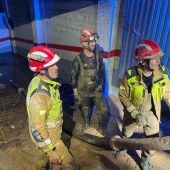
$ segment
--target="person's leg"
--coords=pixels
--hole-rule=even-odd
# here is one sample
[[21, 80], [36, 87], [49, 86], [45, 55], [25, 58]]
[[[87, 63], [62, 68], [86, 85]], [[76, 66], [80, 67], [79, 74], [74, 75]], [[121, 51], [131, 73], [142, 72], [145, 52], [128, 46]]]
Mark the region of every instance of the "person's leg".
[[105, 116], [107, 109], [106, 103], [104, 97], [102, 96], [100, 97], [95, 97], [93, 98], [95, 106], [96, 106], [96, 113], [98, 120], [98, 126], [99, 128], [97, 129], [99, 133], [103, 136], [105, 136], [105, 130], [104, 126], [105, 120]]
[[90, 107], [90, 98], [87, 97], [83, 98], [82, 96], [82, 100], [81, 109], [82, 113], [84, 122], [84, 129], [86, 129], [90, 127], [90, 121], [89, 117]]
[[[147, 137], [158, 137], [159, 135], [159, 122], [157, 118], [153, 113], [154, 112], [148, 112], [146, 115], [146, 126], [144, 126], [144, 130], [146, 138]], [[150, 170], [151, 168], [150, 161], [150, 157], [155, 153], [152, 151], [142, 151], [141, 158], [141, 169], [144, 170]]]
[[[134, 122], [131, 122], [131, 124], [124, 126], [122, 132], [122, 138], [130, 138], [133, 134], [137, 126], [138, 125]], [[127, 149], [121, 149], [115, 153], [115, 157], [118, 158], [125, 156], [126, 152], [127, 154]]]

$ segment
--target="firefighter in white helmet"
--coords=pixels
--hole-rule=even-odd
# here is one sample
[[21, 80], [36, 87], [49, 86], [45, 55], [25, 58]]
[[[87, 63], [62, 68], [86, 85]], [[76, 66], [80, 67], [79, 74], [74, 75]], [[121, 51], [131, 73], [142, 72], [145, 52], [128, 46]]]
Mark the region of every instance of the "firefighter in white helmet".
[[52, 169], [57, 166], [61, 168], [66, 167], [64, 168], [74, 170], [79, 169], [73, 157], [61, 139], [62, 127], [63, 119], [62, 102], [60, 98], [59, 90], [60, 84], [53, 80], [58, 77], [58, 62], [60, 58], [55, 52], [48, 48], [43, 46], [34, 46], [30, 51], [28, 55], [28, 59], [29, 65], [30, 70], [36, 73], [36, 75], [30, 83], [28, 88], [26, 104], [27, 104], [27, 110], [29, 118], [29, 128], [31, 137], [37, 148], [34, 159], [36, 169], [41, 170], [50, 168]]
[[[131, 137], [134, 133], [138, 125], [139, 126], [143, 127], [144, 134], [146, 137], [157, 136], [159, 135], [160, 118], [161, 108], [161, 101], [163, 98], [170, 107], [170, 92], [168, 75], [166, 67], [160, 64], [160, 58], [164, 55], [158, 44], [151, 40], [143, 40], [137, 47], [135, 53], [135, 58], [139, 61], [139, 65], [133, 67], [127, 70], [124, 74], [121, 82], [119, 94], [120, 100], [124, 107], [123, 129], [122, 134], [123, 137]], [[141, 168], [144, 170], [149, 170], [151, 169], [149, 161], [151, 152], [147, 151], [143, 151], [141, 157]], [[117, 153], [117, 156], [122, 155], [122, 153], [125, 153], [125, 150]]]

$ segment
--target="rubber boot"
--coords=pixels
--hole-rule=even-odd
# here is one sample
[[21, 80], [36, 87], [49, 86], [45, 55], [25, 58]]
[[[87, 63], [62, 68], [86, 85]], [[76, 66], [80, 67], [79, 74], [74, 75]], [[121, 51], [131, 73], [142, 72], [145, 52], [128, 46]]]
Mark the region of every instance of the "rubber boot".
[[84, 130], [90, 127], [89, 113], [89, 111], [88, 107], [84, 107], [83, 106], [82, 111], [84, 122]]
[[97, 130], [101, 136], [102, 137], [104, 137], [106, 134], [104, 128], [104, 123], [103, 116], [102, 118], [98, 118], [98, 129]]

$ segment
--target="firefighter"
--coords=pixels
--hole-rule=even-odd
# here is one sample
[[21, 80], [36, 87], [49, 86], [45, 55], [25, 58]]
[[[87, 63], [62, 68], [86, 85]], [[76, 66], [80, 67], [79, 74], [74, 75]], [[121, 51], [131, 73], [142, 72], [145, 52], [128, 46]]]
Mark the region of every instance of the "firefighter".
[[104, 126], [104, 121], [106, 110], [106, 104], [104, 98], [102, 88], [103, 90], [103, 84], [105, 77], [105, 70], [103, 62], [103, 58], [102, 53], [97, 50], [96, 47], [96, 42], [99, 37], [97, 33], [91, 28], [87, 28], [82, 31], [80, 37], [80, 43], [81, 41], [83, 47], [83, 51], [79, 53], [79, 55], [74, 59], [71, 73], [73, 90], [74, 94], [74, 97], [77, 102], [81, 104], [81, 109], [84, 121], [84, 133], [90, 126], [90, 116], [89, 116], [91, 104], [96, 106], [96, 112], [98, 123], [98, 136], [102, 136], [105, 135]]
[[[170, 92], [168, 74], [166, 68], [160, 64], [160, 58], [164, 55], [158, 44], [151, 40], [143, 40], [137, 47], [135, 52], [135, 56], [139, 63], [138, 65], [131, 68], [127, 70], [124, 74], [121, 82], [119, 94], [120, 100], [124, 107], [123, 128], [122, 133], [123, 137], [131, 137], [135, 131], [136, 127], [139, 126], [143, 127], [144, 135], [147, 137], [159, 136], [160, 115], [161, 111], [161, 101], [163, 98], [170, 107]], [[149, 161], [151, 155], [151, 151], [142, 151], [141, 160], [141, 168], [144, 170], [149, 170], [151, 169]], [[116, 153], [118, 154], [125, 153], [125, 149]]]
[[29, 66], [30, 70], [36, 73], [35, 77], [32, 80], [29, 85], [28, 89], [26, 102], [27, 106], [27, 110], [29, 118], [29, 128], [31, 137], [37, 148], [34, 157], [35, 166], [37, 170], [53, 169], [56, 166], [71, 170], [75, 170], [79, 168], [78, 167], [73, 157], [61, 139], [62, 127], [63, 119], [62, 102], [60, 98], [59, 90], [60, 84], [53, 80], [58, 77], [58, 67], [57, 65], [60, 58], [55, 52], [50, 49], [43, 46], [34, 46], [28, 54], [28, 58]]

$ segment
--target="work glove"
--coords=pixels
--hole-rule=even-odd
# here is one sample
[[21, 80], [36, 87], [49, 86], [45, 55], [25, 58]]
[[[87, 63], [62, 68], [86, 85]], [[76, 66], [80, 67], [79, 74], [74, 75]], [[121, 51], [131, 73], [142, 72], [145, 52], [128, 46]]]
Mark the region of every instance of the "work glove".
[[102, 85], [98, 85], [95, 90], [95, 92], [99, 92], [102, 93]]
[[100, 98], [102, 95], [102, 85], [98, 85], [95, 90], [96, 97]]
[[146, 124], [146, 119], [144, 115], [142, 114], [144, 113], [139, 113], [141, 114], [137, 115], [136, 119], [136, 123], [140, 126], [145, 126]]
[[80, 94], [76, 94], [75, 96], [74, 94], [74, 98], [75, 102], [80, 104], [81, 103], [81, 99], [79, 95]]

